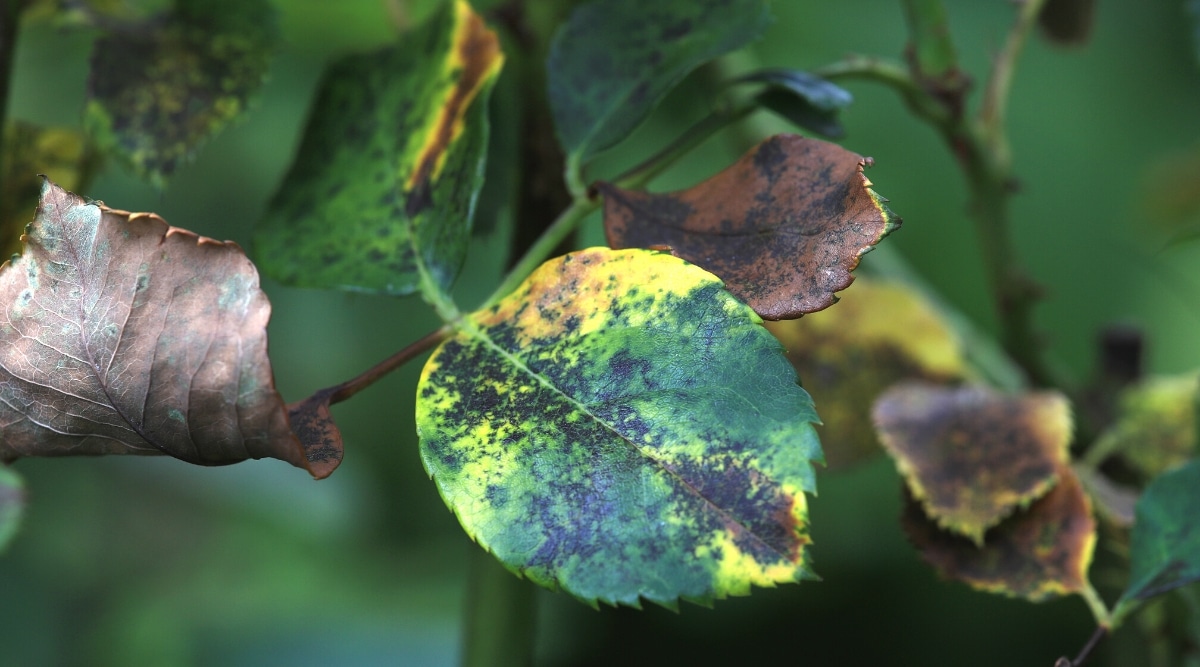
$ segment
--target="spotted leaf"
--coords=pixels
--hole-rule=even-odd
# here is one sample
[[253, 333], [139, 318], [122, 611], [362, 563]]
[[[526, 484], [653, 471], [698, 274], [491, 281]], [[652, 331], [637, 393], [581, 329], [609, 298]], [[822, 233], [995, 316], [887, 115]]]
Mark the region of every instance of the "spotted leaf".
[[871, 407], [876, 398], [896, 382], [906, 379], [949, 381], [965, 377], [965, 364], [960, 342], [930, 304], [913, 291], [902, 286], [859, 278], [836, 307], [793, 320], [767, 323], [767, 328], [782, 342], [806, 389], [820, 400], [822, 423], [817, 428], [829, 468], [847, 466], [881, 451], [871, 420]]
[[558, 135], [569, 161], [579, 163], [625, 138], [650, 112], [659, 101], [691, 71], [706, 62], [760, 37], [769, 23], [769, 11], [765, 0], [602, 0], [578, 6], [553, 38], [548, 64], [549, 99]]
[[418, 390], [417, 420], [422, 458], [447, 503], [469, 534], [512, 570], [544, 586], [561, 588], [583, 600], [638, 605], [641, 598], [670, 606], [679, 598], [701, 602], [808, 577], [805, 492], [815, 489], [810, 461], [820, 458], [813, 405], [775, 341], [752, 311], [732, 297], [712, 274], [664, 252], [598, 249], [576, 252], [543, 264], [519, 289], [495, 306], [470, 315], [426, 364]]
[[129, 163], [138, 174], [160, 184], [193, 156], [198, 146], [243, 113], [265, 79], [278, 32], [274, 7], [265, 0], [177, 0], [169, 13], [108, 34], [97, 41], [92, 55], [87, 108], [87, 125], [100, 144], [109, 147]]
[[793, 319], [828, 307], [836, 301], [834, 293], [850, 286], [859, 258], [901, 223], [889, 212], [862, 172], [866, 159], [831, 143], [790, 135], [778, 135], [765, 140], [724, 171], [685, 191], [657, 194], [625, 190], [604, 183], [598, 186], [604, 197], [604, 223], [609, 244], [614, 248], [670, 246], [676, 254], [720, 276], [731, 292], [768, 320]]
[[1059, 468], [1065, 465], [1073, 422], [1066, 398], [1054, 392], [1036, 392], [1014, 396], [1002, 395], [981, 387], [950, 388], [918, 382], [903, 382], [880, 396], [873, 409], [873, 419], [885, 449], [891, 454], [914, 496], [938, 525], [982, 544], [985, 531], [1016, 510], [1047, 493], [1057, 481]]
[[390, 47], [374, 53], [350, 56], [334, 63], [325, 72], [297, 158], [274, 197], [255, 237], [256, 256], [265, 273], [286, 283], [306, 287], [336, 288], [399, 295], [421, 290], [431, 301], [440, 301], [458, 273], [465, 256], [476, 199], [482, 186], [487, 138], [486, 102], [503, 60], [497, 38], [463, 0], [445, 4], [426, 23]]

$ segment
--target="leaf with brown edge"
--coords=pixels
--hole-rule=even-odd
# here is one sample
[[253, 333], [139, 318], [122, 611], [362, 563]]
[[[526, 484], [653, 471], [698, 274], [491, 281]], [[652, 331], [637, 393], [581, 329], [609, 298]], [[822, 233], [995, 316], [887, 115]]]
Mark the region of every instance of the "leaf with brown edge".
[[780, 340], [806, 388], [820, 403], [822, 423], [817, 425], [829, 469], [845, 467], [880, 452], [878, 440], [871, 422], [871, 405], [888, 387], [905, 378], [947, 382], [965, 377], [965, 363], [960, 342], [930, 304], [917, 293], [901, 285], [859, 278], [836, 307], [792, 321], [770, 322], [765, 325]]
[[195, 464], [221, 465], [253, 458], [277, 458], [309, 470], [305, 452], [289, 426], [286, 408], [275, 387], [267, 353], [266, 327], [271, 306], [259, 287], [258, 273], [237, 244], [212, 240], [169, 225], [155, 214], [122, 212], [89, 202], [46, 181], [36, 217], [25, 236], [25, 252], [0, 270], [0, 300], [5, 304], [0, 324], [0, 459], [36, 456], [123, 454], [167, 454]]
[[1047, 493], [1055, 484], [1060, 466], [1065, 464], [1073, 424], [1068, 401], [1057, 392], [1037, 392], [1008, 396], [980, 387], [949, 388], [920, 382], [903, 382], [884, 393], [875, 404], [872, 417], [886, 451], [892, 456], [913, 494], [936, 524], [982, 544], [985, 531], [1015, 511]]
[[834, 293], [849, 287], [859, 258], [902, 222], [884, 206], [884, 200], [873, 192], [862, 170], [871, 160], [827, 142], [786, 134], [766, 139], [725, 170], [687, 191], [657, 194], [625, 190], [604, 182], [596, 185], [605, 198], [604, 221], [608, 243], [614, 248], [670, 246], [676, 254], [719, 276], [732, 293], [768, 320], [793, 319], [825, 308], [837, 301]]
[[927, 561], [945, 577], [962, 581], [977, 589], [1026, 599], [1037, 602], [1056, 596], [1081, 592], [1088, 587], [1086, 576], [1095, 545], [1096, 529], [1089, 500], [1069, 466], [1062, 465], [1055, 471], [1059, 481], [1051, 491], [1028, 507], [988, 531], [981, 546], [963, 537], [941, 530], [924, 513], [919, 503], [909, 493], [901, 524], [909, 538]]

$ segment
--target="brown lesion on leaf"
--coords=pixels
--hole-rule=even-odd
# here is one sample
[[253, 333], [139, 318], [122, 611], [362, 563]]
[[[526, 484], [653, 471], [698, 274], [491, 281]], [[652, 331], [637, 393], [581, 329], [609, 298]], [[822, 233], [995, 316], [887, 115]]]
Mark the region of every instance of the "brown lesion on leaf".
[[482, 18], [473, 12], [468, 4], [460, 0], [455, 6], [456, 17], [455, 32], [448, 66], [457, 73], [456, 79], [439, 111], [436, 123], [430, 130], [407, 185], [406, 212], [411, 218], [432, 203], [432, 187], [439, 174], [451, 145], [462, 132], [465, 114], [481, 88], [497, 72], [504, 59], [496, 33], [488, 29]]
[[330, 475], [343, 460], [343, 444], [340, 432], [333, 420], [330, 410], [332, 391], [318, 392], [307, 398], [287, 406], [289, 420], [291, 428], [303, 447], [308, 469], [315, 479], [322, 479]]
[[874, 405], [873, 420], [885, 449], [892, 455], [912, 492], [936, 524], [982, 544], [985, 531], [1015, 511], [1047, 493], [1057, 481], [1059, 468], [1065, 463], [1073, 423], [1066, 397], [1051, 391], [1008, 396], [980, 387], [947, 388], [920, 382], [904, 382], [885, 392]]
[[1037, 602], [1059, 595], [1081, 592], [1088, 587], [1086, 573], [1091, 561], [1096, 537], [1096, 528], [1089, 499], [1069, 465], [1061, 464], [1055, 470], [1057, 484], [1048, 494], [988, 531], [979, 545], [966, 538], [940, 529], [924, 512], [920, 504], [907, 492], [902, 524], [910, 540], [926, 560], [945, 577], [962, 581], [978, 589], [1027, 599]]
[[850, 286], [859, 258], [901, 223], [872, 191], [862, 169], [870, 160], [830, 143], [793, 135], [778, 135], [765, 140], [724, 171], [688, 190], [662, 194], [625, 190], [604, 182], [595, 186], [605, 198], [604, 221], [608, 243], [614, 248], [670, 246], [676, 254], [721, 277], [731, 292], [767, 320], [792, 319], [823, 309], [837, 301], [833, 294]]

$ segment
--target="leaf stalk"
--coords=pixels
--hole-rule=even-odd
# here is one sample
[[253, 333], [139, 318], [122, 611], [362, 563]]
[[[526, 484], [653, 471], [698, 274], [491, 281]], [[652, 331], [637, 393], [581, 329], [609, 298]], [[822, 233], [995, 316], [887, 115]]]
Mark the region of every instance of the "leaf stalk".
[[439, 344], [450, 336], [454, 330], [451, 325], [447, 324], [412, 343], [354, 378], [337, 385], [318, 391], [317, 393], [328, 393], [330, 405], [347, 400], [383, 377], [425, 352]]

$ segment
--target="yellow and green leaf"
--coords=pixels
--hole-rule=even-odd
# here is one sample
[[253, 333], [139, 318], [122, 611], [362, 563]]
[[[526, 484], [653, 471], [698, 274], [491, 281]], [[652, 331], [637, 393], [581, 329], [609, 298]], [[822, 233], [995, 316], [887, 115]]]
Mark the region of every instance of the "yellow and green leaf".
[[510, 569], [542, 585], [562, 589], [583, 600], [638, 605], [641, 598], [672, 607], [679, 598], [701, 603], [811, 576], [806, 559], [806, 493], [815, 489], [811, 460], [820, 460], [813, 406], [775, 340], [752, 311], [732, 297], [715, 276], [674, 256], [653, 251], [595, 248], [546, 262], [516, 291], [493, 307], [468, 315], [426, 364], [418, 389], [417, 422], [424, 464], [468, 533]]
[[350, 56], [333, 64], [325, 72], [297, 158], [270, 205], [255, 238], [256, 256], [264, 272], [280, 281], [297, 286], [335, 288], [399, 295], [421, 290], [433, 303], [443, 302], [465, 256], [476, 200], [482, 187], [488, 134], [487, 100], [503, 61], [497, 37], [463, 0], [446, 4], [422, 26], [402, 37], [398, 44], [374, 53]]
[[0, 259], [5, 259], [21, 250], [20, 238], [25, 227], [34, 217], [44, 180], [40, 174], [70, 190], [80, 189], [80, 181], [95, 163], [95, 154], [89, 148], [80, 132], [66, 127], [44, 127], [21, 121], [12, 121], [4, 129], [4, 153], [0, 162], [0, 183], [4, 184], [0, 196]]
[[198, 147], [242, 114], [265, 79], [277, 36], [275, 8], [265, 0], [177, 0], [172, 10], [133, 29], [115, 31], [97, 40], [92, 56], [86, 122], [97, 143], [119, 155], [139, 175], [161, 185], [180, 166], [192, 159]]
[[1197, 426], [1196, 422], [1197, 402], [1200, 377], [1195, 372], [1183, 375], [1166, 377], [1150, 377], [1124, 390], [1119, 397], [1119, 415], [1116, 422], [1101, 437], [1103, 446], [1111, 451], [1119, 451], [1122, 458], [1148, 480], [1167, 470], [1182, 464], [1196, 455]]
[[912, 381], [898, 384], [877, 399], [872, 417], [884, 448], [893, 457], [912, 494], [936, 524], [983, 545], [984, 533], [1016, 510], [1045, 495], [1057, 482], [1059, 469], [1066, 463], [1073, 422], [1068, 402], [1060, 393], [1032, 392], [1020, 395], [1003, 395], [982, 387], [945, 387]]
[[966, 373], [961, 343], [929, 303], [913, 291], [899, 284], [879, 282], [859, 277], [837, 306], [799, 319], [766, 323], [767, 328], [779, 339], [809, 392], [820, 399], [822, 423], [817, 427], [829, 469], [849, 465], [880, 451], [870, 414], [873, 401], [890, 386], [903, 379], [923, 379], [931, 381], [950, 381], [963, 378]]

